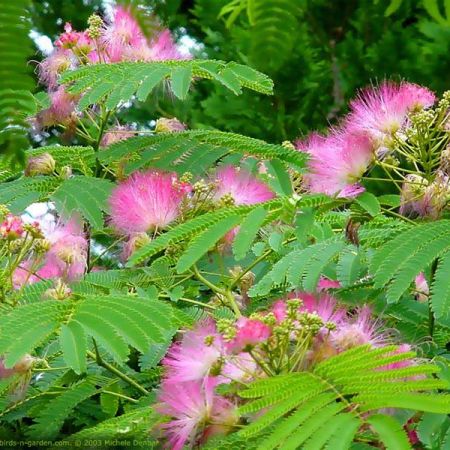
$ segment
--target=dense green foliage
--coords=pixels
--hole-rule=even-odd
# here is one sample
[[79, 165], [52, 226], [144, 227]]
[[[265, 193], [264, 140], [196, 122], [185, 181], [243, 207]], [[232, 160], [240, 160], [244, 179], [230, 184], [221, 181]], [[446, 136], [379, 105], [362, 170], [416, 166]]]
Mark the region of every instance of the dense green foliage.
[[[438, 101], [406, 110], [400, 130], [386, 130], [392, 140], [387, 158], [373, 150], [362, 172], [344, 182], [352, 187], [360, 179], [367, 191], [345, 196], [340, 189], [328, 195], [311, 187], [313, 155], [297, 150], [292, 142], [299, 136], [337, 122], [357, 89], [387, 77], [426, 84], [440, 95], [448, 88], [449, 3], [404, 1], [196, 0], [192, 2], [126, 1], [141, 27], [150, 34], [161, 27], [153, 12], [180, 37], [188, 36], [197, 42], [194, 59], [91, 61], [82, 54], [76, 68], [66, 67], [57, 74], [57, 89], [65, 89], [74, 104], [69, 120], [37, 126], [51, 106], [52, 87], [46, 93], [34, 86], [26, 64], [32, 42], [22, 30], [31, 28], [54, 39], [67, 19], [77, 31], [85, 28], [88, 17], [98, 54], [102, 51], [92, 26], [92, 10], [102, 12], [103, 2], [19, 2], [0, 12], [6, 41], [19, 37], [0, 64], [5, 81], [1, 86], [0, 237], [0, 440], [47, 441], [46, 447], [69, 445], [106, 448], [116, 439], [148, 448], [277, 449], [441, 449], [450, 446], [450, 257], [448, 91]], [[201, 388], [225, 375], [226, 357], [242, 359], [247, 378], [217, 382], [212, 391], [234, 412], [222, 422], [213, 422], [213, 404], [194, 405], [182, 419], [195, 424], [178, 448], [167, 431], [177, 417], [162, 394], [171, 375], [170, 358], [188, 337], [213, 323], [215, 328], [190, 349], [194, 375], [202, 356], [223, 343], [224, 350], [203, 375]], [[129, 198], [129, 222], [120, 228], [113, 196], [139, 173], [161, 176], [170, 172], [170, 185], [137, 202], [147, 186], [140, 180]], [[163, 210], [165, 189], [182, 194], [173, 219], [131, 230], [132, 221], [153, 202]], [[230, 351], [244, 319], [270, 329], [270, 336]], [[29, 205], [46, 203], [45, 217], [58, 222], [56, 233], [21, 220]], [[249, 173], [236, 192], [218, 193], [219, 171], [237, 167], [233, 177]], [[319, 310], [334, 295], [332, 310], [328, 318], [301, 308], [312, 300]], [[254, 200], [238, 200], [252, 182], [270, 196]], [[418, 214], [401, 209], [418, 201], [427, 205]], [[352, 332], [336, 345], [343, 322]], [[58, 229], [62, 222], [81, 226], [76, 232]], [[121, 132], [127, 134], [111, 143], [104, 138]], [[161, 117], [175, 117], [187, 123], [157, 121]], [[42, 271], [48, 262], [59, 274]], [[285, 318], [275, 316], [281, 301]], [[69, 246], [58, 233], [70, 235]], [[318, 288], [325, 279], [333, 285]]]

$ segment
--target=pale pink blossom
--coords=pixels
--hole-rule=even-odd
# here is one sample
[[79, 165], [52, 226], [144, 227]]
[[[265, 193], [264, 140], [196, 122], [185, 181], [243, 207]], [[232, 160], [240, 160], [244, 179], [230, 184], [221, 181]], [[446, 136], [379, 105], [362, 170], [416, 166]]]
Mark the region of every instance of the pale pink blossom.
[[308, 293], [302, 292], [294, 296], [294, 298], [298, 298], [302, 300], [302, 305], [299, 309], [310, 313], [315, 313], [325, 322], [332, 322], [335, 324], [341, 324], [345, 320], [346, 312], [345, 308], [339, 307], [335, 298], [325, 293], [315, 295]]
[[151, 60], [159, 61], [168, 60], [179, 60], [190, 59], [193, 57], [190, 55], [184, 55], [180, 53], [173, 40], [170, 30], [164, 29], [150, 44], [151, 56]]
[[[414, 364], [414, 360], [410, 359], [406, 359], [404, 360], [388, 364], [384, 366], [378, 368], [378, 370], [391, 370], [404, 368], [412, 366]], [[408, 344], [400, 344], [394, 351], [387, 355], [385, 356], [396, 356], [394, 355], [410, 352], [412, 349], [410, 345]]]
[[109, 200], [111, 212], [111, 221], [116, 229], [126, 234], [164, 228], [178, 218], [182, 201], [185, 196], [185, 188], [178, 187], [178, 181], [175, 174], [152, 170], [144, 172], [136, 172], [114, 189]]
[[383, 82], [380, 86], [363, 90], [356, 99], [350, 103], [350, 113], [348, 117], [346, 126], [353, 132], [361, 133], [365, 133], [371, 138], [375, 148], [384, 147], [389, 144], [390, 137], [407, 123], [407, 116], [409, 112], [421, 108], [426, 108], [432, 106], [436, 98], [434, 94], [430, 90], [418, 85], [406, 82], [398, 84], [387, 82]]
[[373, 158], [372, 146], [369, 138], [364, 135], [335, 130], [330, 136], [326, 137], [316, 134], [311, 135], [307, 141], [297, 144], [298, 149], [309, 154], [308, 167], [309, 171], [304, 178], [305, 187], [312, 193], [323, 193], [331, 196], [346, 197], [350, 198], [358, 195], [365, 190], [358, 182], [369, 166]]
[[60, 86], [57, 90], [50, 93], [49, 95], [51, 104], [49, 108], [42, 111], [39, 115], [39, 120], [43, 126], [50, 126], [58, 124], [63, 124], [71, 121], [72, 119], [79, 96], [70, 93], [66, 91], [64, 86]]
[[240, 317], [236, 323], [236, 333], [233, 339], [227, 343], [227, 350], [233, 353], [237, 353], [249, 350], [255, 346], [266, 341], [271, 336], [271, 328], [259, 320], [246, 318], [247, 317]]
[[199, 323], [196, 328], [185, 333], [181, 342], [174, 343], [171, 347], [163, 361], [163, 364], [167, 371], [168, 375], [173, 382], [198, 381], [209, 375], [215, 365], [220, 369], [218, 363], [224, 352], [224, 346], [222, 337], [217, 331], [213, 321], [207, 320]]
[[274, 198], [275, 194], [270, 189], [267, 185], [246, 171], [241, 169], [230, 166], [226, 166], [219, 169], [216, 174], [216, 182], [215, 199], [219, 200], [226, 195], [230, 195], [233, 199], [236, 205], [250, 205], [267, 201]]
[[176, 118], [161, 118], [156, 121], [155, 130], [156, 134], [157, 133], [180, 132], [186, 130], [186, 125], [181, 122]]
[[76, 64], [75, 64], [73, 55], [68, 49], [56, 49], [46, 58], [39, 64], [39, 78], [40, 82], [46, 85], [51, 89], [55, 89], [57, 85], [58, 76], [63, 72], [70, 68], [74, 68]]
[[167, 439], [166, 447], [172, 450], [181, 450], [186, 445], [191, 448], [199, 445], [215, 434], [222, 434], [228, 432], [238, 420], [235, 406], [228, 400], [216, 394], [214, 390], [217, 380], [207, 376], [204, 380], [181, 383], [175, 383], [170, 380], [164, 380], [160, 387], [158, 412], [172, 419], [168, 422], [160, 425]]
[[386, 342], [387, 338], [386, 334], [382, 332], [380, 325], [373, 317], [371, 308], [366, 305], [355, 311], [354, 316], [338, 326], [336, 330], [331, 333], [330, 337], [331, 341], [338, 351], [344, 351], [356, 346], [366, 344], [370, 344], [375, 347], [381, 346]]
[[81, 277], [85, 272], [87, 261], [87, 253], [88, 243], [84, 235], [81, 225], [77, 219], [72, 219], [65, 224], [61, 222], [56, 225], [53, 229], [44, 233], [46, 238], [50, 243], [50, 249], [45, 255], [43, 262], [39, 265], [39, 260], [31, 259], [22, 262], [20, 266], [16, 269], [13, 275], [13, 283], [16, 290], [26, 284], [31, 284], [43, 279], [48, 279], [61, 278], [68, 281], [72, 281]]
[[427, 301], [430, 293], [429, 285], [423, 272], [420, 272], [415, 278], [416, 297], [418, 301], [422, 302]]
[[101, 140], [100, 145], [102, 148], [127, 139], [136, 135], [136, 132], [131, 129], [131, 127], [118, 125], [106, 131], [103, 136]]
[[145, 37], [139, 25], [128, 9], [119, 6], [115, 8], [112, 22], [107, 25], [103, 31], [101, 40], [107, 54], [109, 62], [117, 62], [127, 60], [135, 61], [148, 59], [150, 54], [150, 50], [147, 45]]
[[77, 279], [84, 274], [87, 262], [87, 253], [88, 243], [84, 235], [81, 224], [76, 219], [72, 219], [66, 223], [60, 223], [50, 232], [46, 234], [46, 238], [50, 241], [51, 247], [46, 256], [44, 264], [36, 273], [40, 278], [48, 279], [53, 278], [62, 278], [71, 281]]

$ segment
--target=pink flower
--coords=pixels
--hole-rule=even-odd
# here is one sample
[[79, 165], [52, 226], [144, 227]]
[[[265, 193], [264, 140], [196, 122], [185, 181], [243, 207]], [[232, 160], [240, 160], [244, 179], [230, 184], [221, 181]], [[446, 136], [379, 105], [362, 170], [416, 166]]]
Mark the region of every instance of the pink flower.
[[244, 170], [230, 166], [219, 168], [216, 174], [216, 184], [215, 199], [218, 200], [224, 196], [229, 195], [233, 198], [236, 205], [250, 205], [271, 200], [275, 195], [266, 184], [251, 175], [251, 174]]
[[168, 371], [168, 375], [173, 382], [177, 383], [181, 382], [202, 380], [205, 376], [209, 376], [212, 369], [218, 362], [224, 352], [222, 336], [217, 331], [213, 321], [208, 320], [199, 323], [195, 329], [185, 333], [181, 342], [173, 344], [163, 361], [163, 364]]
[[58, 49], [53, 52], [39, 64], [39, 78], [40, 82], [46, 85], [51, 89], [55, 89], [57, 85], [57, 80], [59, 75], [66, 70], [75, 66], [73, 56], [69, 50], [63, 49]]
[[13, 240], [19, 238], [23, 235], [24, 231], [23, 226], [23, 222], [21, 218], [8, 213], [4, 221], [0, 225], [0, 237], [5, 238], [9, 240]]
[[180, 132], [186, 130], [186, 125], [181, 122], [176, 118], [161, 118], [156, 121], [155, 130], [156, 134], [157, 133]]
[[56, 225], [50, 232], [45, 233], [45, 237], [51, 244], [50, 250], [46, 253], [44, 261], [40, 266], [36, 267], [39, 262], [32, 259], [29, 259], [21, 263], [21, 266], [16, 269], [13, 275], [13, 283], [16, 290], [25, 284], [31, 284], [43, 279], [61, 278], [68, 281], [75, 280], [84, 274], [86, 268], [88, 243], [85, 237], [81, 226], [77, 220], [73, 219], [65, 224], [61, 223]]
[[59, 224], [45, 237], [51, 242], [51, 247], [47, 255], [43, 266], [36, 272], [38, 276], [45, 279], [56, 278], [63, 278], [67, 280], [72, 281], [84, 274], [86, 268], [88, 243], [84, 235], [81, 225], [74, 218], [65, 224]]
[[327, 278], [321, 276], [317, 285], [317, 291], [319, 292], [324, 290], [331, 289], [340, 288], [341, 286], [340, 282], [335, 280], [331, 280]]
[[118, 230], [127, 234], [135, 232], [144, 232], [158, 228], [164, 228], [178, 218], [181, 203], [185, 195], [185, 190], [177, 186], [177, 178], [175, 174], [150, 170], [145, 172], [136, 172], [115, 188], [109, 200], [111, 212], [111, 222]]
[[203, 381], [194, 381], [182, 383], [174, 383], [169, 380], [163, 381], [160, 388], [158, 412], [172, 419], [168, 422], [160, 425], [168, 440], [167, 447], [173, 450], [181, 450], [186, 444], [191, 448], [202, 443], [208, 438], [219, 433], [225, 433], [230, 430], [237, 421], [236, 407], [228, 400], [213, 393], [217, 381], [207, 376]]
[[133, 253], [144, 245], [150, 242], [151, 240], [147, 233], [143, 232], [137, 233], [132, 233], [127, 241], [124, 245], [121, 257], [122, 261], [127, 261]]
[[247, 351], [256, 345], [263, 342], [267, 341], [271, 334], [271, 328], [262, 322], [258, 320], [241, 317], [236, 321], [236, 335], [227, 345], [227, 350], [228, 350], [234, 353], [238, 353], [242, 351]]
[[65, 32], [60, 35], [58, 39], [55, 43], [56, 47], [63, 49], [71, 49], [72, 51], [80, 56], [86, 56], [92, 49], [92, 41], [86, 32], [78, 32], [73, 30], [70, 23], [66, 23], [64, 28]]
[[102, 147], [107, 147], [112, 144], [118, 142], [125, 140], [136, 135], [136, 132], [132, 130], [129, 126], [120, 126], [120, 125], [110, 129], [106, 131], [102, 138], [100, 145]]
[[64, 86], [60, 86], [57, 90], [49, 94], [51, 103], [51, 106], [47, 109], [40, 112], [39, 119], [43, 126], [50, 126], [58, 124], [63, 124], [69, 122], [73, 118], [73, 114], [76, 106], [76, 103], [79, 97], [70, 93], [65, 90]]
[[330, 337], [333, 344], [339, 351], [344, 351], [356, 346], [366, 344], [370, 344], [375, 347], [382, 345], [386, 342], [386, 335], [381, 331], [380, 326], [372, 317], [372, 309], [368, 306], [364, 306], [357, 309], [353, 318], [342, 323], [338, 326], [336, 330], [332, 332]]
[[159, 61], [168, 60], [176, 60], [191, 59], [191, 55], [182, 55], [177, 48], [174, 42], [170, 32], [167, 28], [159, 34], [155, 40], [151, 42], [150, 48], [151, 52], [151, 60]]
[[400, 213], [406, 216], [412, 216], [429, 217], [435, 220], [439, 218], [443, 210], [447, 203], [447, 198], [450, 192], [450, 180], [448, 176], [439, 171], [431, 184], [426, 179], [420, 176], [413, 174], [407, 175], [404, 183], [402, 187]]
[[416, 290], [417, 292], [416, 297], [418, 301], [423, 302], [427, 300], [430, 292], [428, 283], [425, 276], [423, 272], [420, 272], [415, 278], [415, 284]]
[[436, 99], [435, 94], [423, 87], [410, 83], [404, 82], [399, 84], [395, 84], [390, 82], [384, 82], [377, 88], [371, 88], [361, 91], [360, 95], [350, 103], [350, 107], [351, 111], [347, 121], [347, 126], [351, 131], [361, 133], [367, 133], [372, 140], [376, 148], [384, 147], [389, 144], [389, 140], [390, 136], [403, 127], [407, 121], [407, 114], [415, 109], [431, 107]]
[[109, 62], [117, 62], [127, 60], [146, 60], [150, 54], [150, 50], [147, 45], [145, 37], [139, 25], [128, 9], [118, 6], [114, 12], [113, 21], [104, 30], [102, 36], [102, 42], [107, 53]]
[[297, 143], [298, 148], [311, 156], [308, 162], [309, 173], [305, 175], [304, 179], [307, 189], [311, 192], [352, 198], [363, 192], [364, 188], [357, 183], [368, 167], [373, 157], [372, 146], [369, 138], [363, 135], [334, 130], [332, 135], [324, 137], [314, 133], [305, 143]]
[[[404, 360], [389, 364], [385, 366], [380, 367], [379, 370], [388, 370], [399, 369], [409, 367], [413, 365], [414, 361], [411, 359], [408, 359]], [[411, 351], [411, 346], [408, 344], [400, 344], [394, 352], [390, 353], [389, 355], [393, 356], [399, 354], [406, 353]]]
[[328, 294], [322, 294], [316, 295], [308, 293], [300, 293], [293, 298], [300, 298], [302, 302], [301, 310], [311, 313], [315, 313], [325, 322], [332, 322], [336, 324], [340, 324], [345, 320], [346, 312], [342, 307], [338, 307], [336, 299]]
[[274, 315], [277, 322], [281, 322], [286, 319], [287, 315], [287, 311], [286, 302], [283, 300], [277, 300], [272, 306], [271, 311]]

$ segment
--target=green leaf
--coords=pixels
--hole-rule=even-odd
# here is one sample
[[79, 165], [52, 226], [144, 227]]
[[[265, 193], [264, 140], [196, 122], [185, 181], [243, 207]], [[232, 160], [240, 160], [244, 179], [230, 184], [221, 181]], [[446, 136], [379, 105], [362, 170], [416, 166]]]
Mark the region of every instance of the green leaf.
[[86, 372], [86, 358], [87, 346], [86, 337], [83, 328], [78, 321], [73, 321], [67, 324], [63, 324], [61, 328], [59, 340], [63, 354], [64, 362], [78, 374]]
[[236, 260], [240, 260], [243, 259], [251, 247], [253, 242], [257, 235], [267, 216], [267, 211], [262, 206], [255, 209], [248, 214], [242, 222], [238, 232], [233, 241], [232, 247]]
[[378, 200], [372, 193], [368, 192], [364, 192], [355, 198], [355, 201], [365, 210], [373, 217], [381, 213], [381, 209], [380, 204]]
[[187, 66], [185, 67], [180, 67], [172, 71], [172, 75], [171, 86], [174, 93], [178, 98], [183, 100], [186, 98], [189, 88], [192, 75], [192, 67]]
[[278, 194], [283, 195], [290, 196], [292, 193], [292, 185], [289, 174], [283, 162], [277, 159], [274, 159], [267, 163], [265, 163], [268, 167], [269, 173], [274, 176], [274, 179], [270, 180], [271, 185]]
[[374, 429], [380, 437], [387, 450], [409, 450], [412, 448], [410, 444], [407, 436], [401, 425], [393, 417], [379, 414], [370, 417], [367, 421]]
[[108, 180], [97, 178], [81, 176], [74, 176], [64, 181], [61, 185], [50, 197], [55, 203], [58, 210], [63, 216], [70, 217], [73, 215], [74, 211], [78, 212], [91, 224], [94, 229], [99, 229], [103, 228], [103, 216], [102, 211], [106, 212], [107, 204], [107, 200], [111, 193], [114, 184]]
[[180, 257], [176, 266], [177, 272], [182, 273], [189, 269], [194, 264], [218, 242], [224, 235], [238, 224], [241, 219], [241, 215], [232, 215], [221, 220], [216, 223], [207, 230], [200, 234], [192, 240], [187, 249]]
[[450, 282], [449, 284], [450, 276], [450, 252], [446, 252], [440, 260], [435, 274], [431, 288], [431, 303], [433, 311], [437, 318], [447, 317], [450, 312]]
[[385, 11], [384, 15], [386, 16], [384, 17], [388, 17], [395, 13], [400, 7], [403, 2], [403, 0], [391, 0], [391, 1], [388, 7]]

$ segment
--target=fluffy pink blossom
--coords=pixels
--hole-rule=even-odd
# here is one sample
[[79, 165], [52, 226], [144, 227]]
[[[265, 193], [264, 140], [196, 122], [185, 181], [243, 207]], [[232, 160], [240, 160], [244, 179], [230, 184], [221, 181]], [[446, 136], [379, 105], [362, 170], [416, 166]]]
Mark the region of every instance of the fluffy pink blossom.
[[305, 174], [304, 181], [307, 189], [311, 192], [350, 198], [359, 195], [365, 189], [357, 183], [367, 169], [373, 157], [372, 145], [370, 139], [366, 135], [344, 132], [335, 130], [330, 136], [326, 137], [316, 134], [311, 135], [307, 141], [302, 143], [297, 143], [298, 149], [309, 154], [310, 158], [308, 162], [309, 173]]
[[173, 383], [168, 380], [163, 381], [160, 389], [159, 398], [160, 403], [157, 409], [162, 414], [169, 416], [172, 420], [159, 426], [167, 437], [167, 448], [174, 450], [181, 450], [186, 444], [191, 448], [200, 444], [213, 435], [227, 433], [237, 421], [236, 408], [232, 403], [223, 397], [216, 395], [214, 391], [217, 380], [207, 376], [203, 381], [194, 381], [182, 383]]
[[127, 60], [147, 60], [150, 54], [150, 50], [147, 45], [145, 37], [139, 25], [128, 9], [118, 6], [114, 12], [113, 21], [107, 25], [102, 34], [102, 42], [106, 51], [109, 62], [117, 62]]
[[435, 220], [439, 218], [443, 210], [447, 203], [447, 199], [450, 192], [450, 178], [442, 172], [438, 172], [434, 180], [430, 183], [425, 179], [419, 175], [411, 174], [407, 175], [401, 191], [401, 197], [400, 214], [407, 216], [412, 216], [429, 217]]
[[274, 194], [267, 185], [246, 171], [241, 169], [230, 166], [219, 168], [216, 174], [216, 182], [215, 199], [218, 200], [224, 196], [229, 195], [233, 198], [236, 205], [250, 205], [267, 201], [274, 198]]
[[344, 320], [347, 312], [342, 307], [338, 307], [336, 299], [328, 294], [322, 294], [316, 295], [308, 293], [300, 293], [294, 297], [302, 299], [302, 304], [301, 309], [310, 313], [315, 313], [325, 322], [332, 322], [336, 324], [341, 324]]
[[127, 234], [138, 232], [144, 232], [158, 228], [164, 228], [178, 218], [182, 201], [185, 195], [186, 189], [178, 185], [176, 175], [153, 170], [143, 172], [136, 172], [115, 188], [109, 200], [111, 212], [111, 222], [118, 230]]
[[79, 97], [70, 93], [65, 90], [64, 86], [60, 86], [57, 90], [49, 93], [51, 105], [48, 109], [41, 111], [38, 120], [44, 126], [50, 126], [58, 124], [63, 124], [69, 122], [73, 119], [73, 114], [75, 110], [76, 104]]
[[88, 244], [80, 224], [77, 220], [73, 219], [65, 224], [61, 223], [56, 226], [51, 232], [46, 234], [46, 238], [50, 241], [51, 247], [47, 255], [43, 266], [37, 272], [37, 276], [47, 279], [59, 277], [71, 281], [80, 277], [85, 271], [87, 259], [87, 252]]
[[380, 325], [372, 316], [372, 309], [368, 306], [364, 306], [357, 309], [352, 319], [346, 321], [339, 325], [336, 330], [331, 333], [330, 339], [334, 346], [340, 351], [344, 351], [356, 346], [366, 344], [370, 344], [375, 347], [378, 346], [383, 345], [386, 340], [386, 335], [380, 330]]
[[127, 139], [136, 135], [136, 132], [132, 130], [129, 126], [123, 126], [119, 125], [112, 128], [105, 132], [100, 143], [100, 147], [106, 147], [114, 143], [122, 141]]
[[170, 30], [166, 29], [159, 34], [155, 40], [151, 42], [150, 47], [151, 55], [151, 59], [156, 61], [171, 60], [175, 60], [192, 59], [191, 55], [184, 55], [180, 53], [175, 44], [171, 35]]
[[12, 240], [16, 239], [22, 236], [24, 232], [23, 226], [23, 222], [21, 218], [8, 213], [4, 221], [0, 225], [0, 237]]
[[72, 53], [66, 49], [56, 49], [46, 58], [39, 64], [39, 78], [40, 82], [46, 85], [51, 89], [55, 89], [57, 85], [57, 80], [59, 75], [66, 70], [75, 66]]
[[350, 104], [351, 111], [348, 117], [347, 123], [347, 127], [354, 132], [363, 133], [367, 133], [370, 137], [376, 148], [385, 146], [391, 135], [403, 127], [407, 121], [407, 115], [409, 112], [419, 108], [426, 108], [432, 106], [436, 99], [435, 95], [430, 90], [412, 83], [405, 82], [398, 84], [387, 82], [383, 82], [379, 87], [363, 90]]
[[207, 320], [198, 324], [196, 328], [185, 333], [181, 342], [177, 342], [173, 344], [163, 361], [163, 365], [167, 369], [168, 375], [173, 382], [198, 381], [211, 374], [211, 370], [219, 361], [224, 351], [222, 336], [217, 332], [213, 320]]
[[241, 317], [236, 321], [236, 334], [232, 340], [227, 345], [227, 349], [233, 353], [238, 353], [250, 349], [260, 343], [267, 341], [271, 334], [271, 330], [269, 326], [258, 320]]
[[85, 271], [87, 259], [87, 253], [88, 243], [85, 237], [81, 226], [77, 220], [73, 219], [64, 224], [62, 223], [57, 224], [53, 229], [45, 233], [45, 237], [51, 244], [50, 249], [46, 254], [43, 263], [36, 268], [37, 261], [30, 259], [21, 263], [21, 266], [16, 269], [13, 275], [13, 284], [16, 289], [21, 287], [24, 283], [31, 284], [43, 279], [61, 278], [68, 281], [72, 281], [80, 277]]

